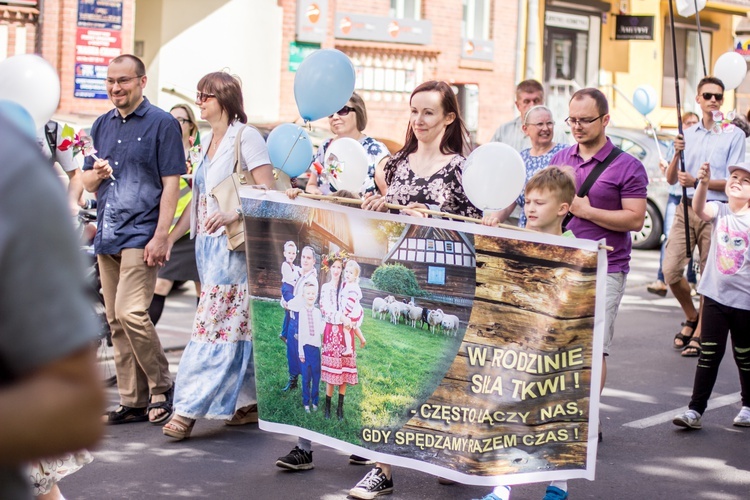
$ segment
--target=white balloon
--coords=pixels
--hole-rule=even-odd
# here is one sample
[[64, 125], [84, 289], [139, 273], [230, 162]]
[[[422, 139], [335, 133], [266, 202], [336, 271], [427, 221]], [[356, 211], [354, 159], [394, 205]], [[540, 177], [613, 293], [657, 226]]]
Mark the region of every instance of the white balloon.
[[[677, 10], [680, 16], [684, 17], [688, 17], [696, 14], [696, 4], [695, 0], [677, 0]], [[705, 8], [707, 1], [705, 0], [697, 0], [697, 11], [701, 11]]]
[[326, 151], [324, 158], [324, 167], [329, 168], [333, 163], [337, 162], [342, 171], [336, 173], [336, 177], [330, 176], [329, 179], [332, 185], [338, 190], [345, 190], [358, 194], [367, 177], [369, 162], [367, 154], [364, 148], [358, 141], [352, 138], [344, 137], [335, 140], [330, 144]]
[[747, 72], [747, 64], [743, 56], [736, 52], [732, 51], [722, 54], [717, 60], [714, 67], [714, 75], [723, 82], [726, 90], [732, 90], [736, 88], [741, 84], [745, 77]]
[[58, 107], [60, 96], [60, 82], [58, 74], [52, 66], [41, 57], [33, 54], [24, 54], [11, 57], [0, 63], [0, 98], [16, 102], [25, 108], [33, 118], [35, 125], [38, 129], [44, 126], [50, 119]]
[[520, 194], [526, 180], [526, 170], [524, 162], [519, 153], [508, 144], [493, 142], [481, 146], [476, 149], [468, 156], [463, 173], [463, 187], [466, 194], [473, 205], [482, 210], [500, 210], [505, 208], [515, 201]]

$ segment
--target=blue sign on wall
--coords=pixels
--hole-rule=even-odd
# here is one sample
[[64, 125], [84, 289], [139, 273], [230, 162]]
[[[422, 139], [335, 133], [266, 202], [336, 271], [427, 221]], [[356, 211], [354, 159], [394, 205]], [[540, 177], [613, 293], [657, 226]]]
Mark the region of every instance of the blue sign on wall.
[[78, 0], [78, 17], [77, 26], [82, 27], [117, 30], [122, 30], [122, 0]]

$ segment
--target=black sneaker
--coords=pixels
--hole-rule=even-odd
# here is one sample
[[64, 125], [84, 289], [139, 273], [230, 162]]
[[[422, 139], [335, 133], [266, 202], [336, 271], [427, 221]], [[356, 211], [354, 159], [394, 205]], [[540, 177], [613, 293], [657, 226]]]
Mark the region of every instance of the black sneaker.
[[349, 458], [349, 462], [350, 464], [359, 465], [374, 465], [376, 461], [356, 455], [350, 455]]
[[387, 479], [381, 468], [377, 467], [369, 472], [356, 486], [349, 491], [349, 495], [354, 498], [366, 500], [373, 499], [378, 496], [390, 494], [393, 492], [393, 483], [392, 479]]
[[312, 457], [312, 451], [308, 452], [303, 450], [296, 446], [290, 453], [283, 457], [280, 457], [276, 462], [276, 466], [291, 470], [308, 470], [314, 468]]

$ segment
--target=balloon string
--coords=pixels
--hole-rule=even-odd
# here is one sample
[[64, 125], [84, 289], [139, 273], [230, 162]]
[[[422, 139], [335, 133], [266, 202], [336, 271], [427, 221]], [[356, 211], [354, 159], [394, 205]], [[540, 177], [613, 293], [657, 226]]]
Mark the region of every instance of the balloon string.
[[280, 168], [278, 169], [283, 171], [283, 169], [287, 161], [291, 155], [297, 143], [300, 139], [304, 130], [300, 129], [300, 132], [294, 143], [290, 149], [289, 148], [289, 152], [283, 162]]

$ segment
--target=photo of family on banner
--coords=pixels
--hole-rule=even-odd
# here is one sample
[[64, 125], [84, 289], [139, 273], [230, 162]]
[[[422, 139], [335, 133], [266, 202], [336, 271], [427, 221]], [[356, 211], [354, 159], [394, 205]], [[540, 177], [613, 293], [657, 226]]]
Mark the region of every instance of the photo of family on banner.
[[437, 218], [420, 218], [374, 212], [303, 198], [290, 200], [285, 194], [243, 187], [240, 191], [244, 211], [260, 429], [298, 436], [347, 452], [474, 485], [489, 485], [580, 478], [594, 479], [596, 455], [603, 334], [606, 257], [598, 242], [463, 223]]

